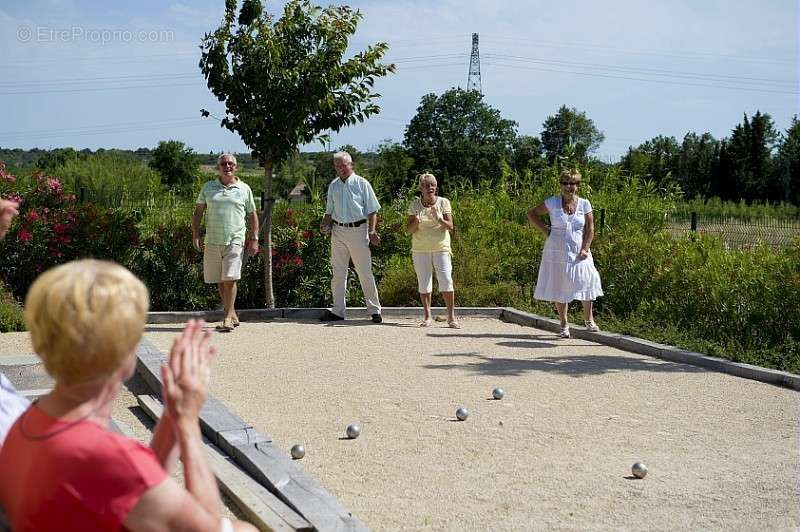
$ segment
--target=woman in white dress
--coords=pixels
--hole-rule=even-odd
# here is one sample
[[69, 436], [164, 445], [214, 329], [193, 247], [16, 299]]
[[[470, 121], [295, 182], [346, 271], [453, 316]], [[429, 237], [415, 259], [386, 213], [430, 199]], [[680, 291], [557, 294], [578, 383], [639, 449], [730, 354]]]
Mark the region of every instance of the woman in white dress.
[[[581, 175], [577, 169], [566, 169], [559, 176], [561, 194], [546, 199], [544, 203], [529, 210], [527, 214], [529, 221], [547, 237], [544, 247], [534, 295], [536, 299], [554, 302], [559, 316], [561, 328], [558, 336], [569, 339], [570, 334], [567, 318], [567, 309], [570, 302], [577, 299], [582, 303], [586, 329], [595, 332], [599, 330], [593, 319], [593, 301], [603, 294], [600, 278], [594, 264], [590, 249], [594, 234], [592, 207], [589, 201], [578, 197], [576, 192], [581, 180]], [[550, 225], [543, 224], [541, 216], [549, 214]]]

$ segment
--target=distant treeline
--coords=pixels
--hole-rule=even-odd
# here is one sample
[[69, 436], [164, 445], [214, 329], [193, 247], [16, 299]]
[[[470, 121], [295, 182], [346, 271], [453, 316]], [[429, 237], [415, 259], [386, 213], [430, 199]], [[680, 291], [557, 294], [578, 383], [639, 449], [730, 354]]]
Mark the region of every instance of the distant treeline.
[[[483, 96], [478, 92], [453, 89], [439, 96], [432, 94], [424, 96], [416, 114], [406, 126], [403, 142], [383, 141], [371, 152], [360, 152], [352, 146], [339, 146], [352, 154], [356, 171], [374, 180], [380, 180], [387, 189], [397, 192], [415, 187], [415, 176], [422, 172], [434, 172], [444, 193], [457, 187], [473, 187], [521, 181], [537, 183], [551, 167], [576, 166], [596, 176], [613, 174], [629, 176], [661, 190], [678, 190], [687, 199], [719, 198], [724, 201], [770, 204], [787, 203], [800, 206], [800, 122], [795, 115], [786, 131], [778, 131], [770, 115], [758, 111], [735, 126], [728, 137], [716, 139], [709, 133], [688, 132], [680, 142], [674, 137], [659, 135], [635, 147], [631, 146], [618, 163], [602, 162], [593, 155], [604, 139], [604, 134], [584, 112], [563, 105], [545, 120], [540, 135], [519, 135], [516, 122], [502, 117], [499, 112], [482, 101]], [[168, 140], [151, 149], [79, 151], [69, 148], [50, 150], [0, 149], [0, 159], [12, 169], [28, 170], [35, 166], [46, 172], [56, 172], [70, 162], [96, 156], [136, 160], [158, 172], [169, 187], [190, 185], [202, 174], [201, 165], [214, 166], [219, 153], [196, 153], [178, 140]], [[335, 176], [331, 162], [331, 152], [300, 152], [275, 168], [275, 193], [285, 196], [297, 183], [304, 183], [317, 190]], [[254, 177], [261, 169], [249, 153], [237, 154], [241, 171]]]
[[[139, 148], [135, 150], [115, 149], [105, 149], [101, 148], [95, 151], [88, 149], [76, 150], [72, 148], [58, 148], [51, 150], [33, 148], [29, 150], [6, 148], [0, 147], [0, 161], [4, 161], [10, 168], [27, 169], [38, 167], [45, 169], [49, 169], [57, 167], [68, 157], [70, 152], [78, 155], [87, 156], [98, 154], [118, 155], [127, 158], [135, 158], [147, 165], [152, 159], [156, 148]], [[199, 165], [215, 165], [219, 153], [194, 153]], [[249, 154], [237, 154], [237, 158], [241, 166], [248, 168], [257, 168], [257, 162], [253, 160]]]

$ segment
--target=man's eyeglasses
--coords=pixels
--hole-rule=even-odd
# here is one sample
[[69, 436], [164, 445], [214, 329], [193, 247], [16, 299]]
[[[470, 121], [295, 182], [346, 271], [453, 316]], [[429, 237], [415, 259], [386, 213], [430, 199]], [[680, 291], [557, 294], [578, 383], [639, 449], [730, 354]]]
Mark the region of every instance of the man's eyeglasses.
[[577, 187], [580, 183], [578, 182], [573, 182], [563, 181], [559, 184], [566, 186], [573, 185]]
[[235, 166], [236, 164], [237, 163], [224, 161], [220, 163], [220, 166]]

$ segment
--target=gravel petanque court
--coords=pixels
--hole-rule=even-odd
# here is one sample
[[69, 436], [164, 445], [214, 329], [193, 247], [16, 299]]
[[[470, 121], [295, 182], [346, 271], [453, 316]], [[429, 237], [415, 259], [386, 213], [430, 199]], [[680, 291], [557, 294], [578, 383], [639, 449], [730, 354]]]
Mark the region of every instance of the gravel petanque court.
[[[214, 335], [220, 354], [214, 365], [211, 392], [232, 410], [268, 436], [288, 454], [292, 444], [304, 444], [307, 455], [297, 463], [370, 528], [383, 531], [408, 530], [796, 530], [798, 521], [798, 421], [800, 397], [796, 391], [623, 351], [577, 339], [558, 340], [555, 334], [494, 319], [467, 317], [460, 331], [436, 325], [428, 330], [416, 327], [417, 320], [388, 318], [382, 326], [358, 320], [328, 324], [282, 320], [243, 324], [232, 333]], [[166, 353], [181, 325], [148, 325], [145, 337]], [[631, 464], [642, 460], [650, 470], [643, 481], [631, 477]], [[345, 439], [345, 427], [353, 422], [362, 426], [360, 438]], [[455, 410], [464, 405], [471, 415], [464, 421], [456, 421]], [[506, 391], [503, 400], [492, 400], [492, 390], [499, 385]]]

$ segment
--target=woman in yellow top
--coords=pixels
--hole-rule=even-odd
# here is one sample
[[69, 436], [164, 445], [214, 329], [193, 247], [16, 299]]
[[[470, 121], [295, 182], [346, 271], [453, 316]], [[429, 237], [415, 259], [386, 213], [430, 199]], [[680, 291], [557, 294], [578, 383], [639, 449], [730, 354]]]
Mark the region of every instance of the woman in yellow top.
[[452, 328], [461, 328], [454, 314], [454, 288], [453, 284], [450, 239], [450, 231], [454, 229], [451, 203], [445, 198], [437, 196], [437, 181], [434, 175], [426, 173], [419, 176], [421, 196], [413, 200], [409, 207], [406, 229], [412, 236], [412, 257], [418, 281], [418, 287], [424, 310], [424, 317], [419, 327], [429, 327], [431, 323], [432, 275], [436, 271], [439, 289], [446, 304], [448, 325]]

